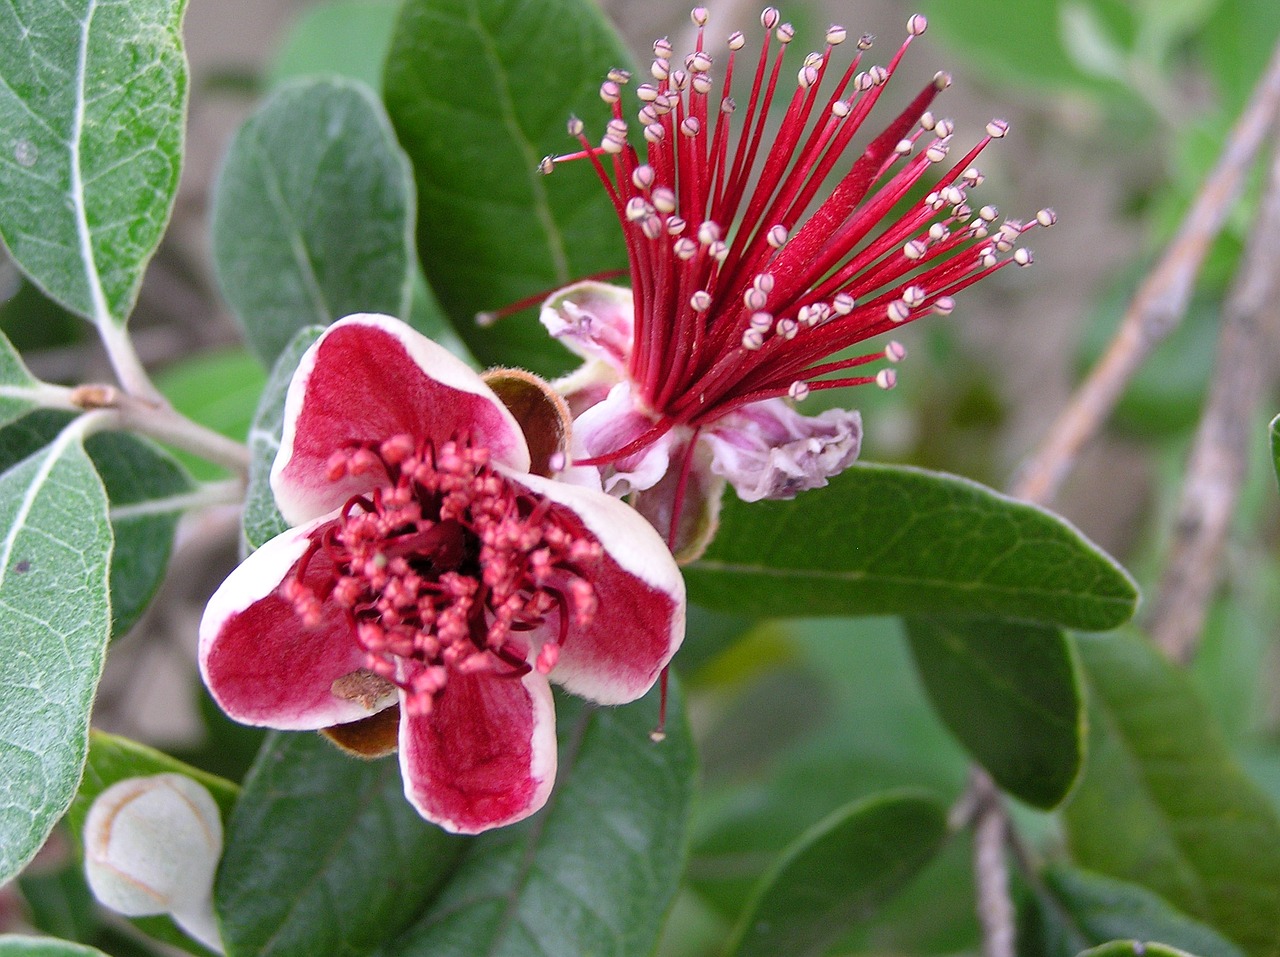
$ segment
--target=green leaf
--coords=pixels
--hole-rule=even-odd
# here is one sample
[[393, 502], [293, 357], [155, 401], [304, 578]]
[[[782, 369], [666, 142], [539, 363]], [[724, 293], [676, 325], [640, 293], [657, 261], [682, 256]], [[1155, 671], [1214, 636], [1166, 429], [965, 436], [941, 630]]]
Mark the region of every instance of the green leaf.
[[819, 957], [855, 924], [866, 919], [904, 887], [938, 853], [946, 836], [946, 809], [934, 799], [921, 793], [882, 794], [844, 807], [803, 835], [766, 876], [744, 911], [725, 951], [731, 957]]
[[412, 277], [414, 201], [412, 174], [379, 101], [364, 85], [349, 80], [334, 78], [300, 81], [276, 91], [241, 128], [232, 143], [216, 186], [212, 223], [214, 258], [221, 289], [245, 330], [251, 349], [269, 365], [296, 333], [307, 324], [325, 325], [354, 312], [379, 312], [407, 318]]
[[1244, 957], [1238, 948], [1211, 928], [1186, 916], [1156, 894], [1140, 886], [1064, 865], [1055, 865], [1043, 872], [1035, 887], [1036, 909], [1030, 918], [1021, 922], [1022, 952], [1052, 957], [1072, 957], [1080, 951], [1118, 939], [1159, 940], [1203, 957]]
[[589, 138], [598, 138], [610, 116], [597, 94], [609, 68], [631, 66], [626, 49], [591, 0], [409, 0], [404, 5], [388, 57], [383, 91], [393, 123], [413, 163], [419, 194], [418, 247], [427, 279], [481, 364], [518, 365], [546, 376], [562, 372], [576, 360], [545, 333], [532, 311], [501, 321], [496, 327], [480, 328], [473, 320], [477, 312], [499, 308], [589, 275], [626, 266], [625, 249], [612, 205], [589, 163], [567, 164], [548, 179], [537, 172], [543, 155], [577, 147], [564, 128], [571, 114], [583, 117]]
[[975, 615], [1032, 620], [1091, 630], [1112, 628], [1131, 617], [1138, 597], [1135, 583], [1116, 563], [1061, 518], [961, 478], [904, 467], [855, 465], [822, 489], [805, 492], [790, 501], [743, 503], [729, 497], [723, 510], [718, 535], [704, 556], [685, 569], [691, 599], [716, 610], [773, 616], [903, 614], [935, 616]]
[[673, 680], [665, 741], [655, 744], [648, 736], [657, 718], [656, 691], [638, 703], [618, 708], [598, 708], [561, 695], [557, 701], [558, 736], [561, 742], [557, 785], [545, 810], [520, 824], [486, 833], [472, 842], [455, 875], [420, 920], [393, 944], [377, 953], [382, 957], [536, 957], [591, 954], [612, 957], [648, 957], [654, 950], [665, 914], [674, 897], [682, 869], [692, 794], [694, 754], [680, 698]]
[[271, 67], [269, 81], [273, 87], [292, 79], [315, 74], [338, 74], [361, 82], [375, 90], [380, 89], [384, 63], [400, 5], [398, 0], [329, 0], [303, 10], [285, 38]]
[[38, 938], [3, 934], [0, 938], [0, 957], [108, 957], [96, 948], [50, 938]]
[[1063, 800], [1078, 777], [1082, 765], [1085, 742], [1084, 703], [1076, 661], [1068, 637], [1058, 628], [992, 619], [944, 620], [908, 618], [905, 624], [918, 671], [937, 712], [977, 762], [981, 763], [1004, 790], [1037, 808], [1051, 809]]
[[[110, 575], [113, 638], [124, 633], [141, 615], [165, 575], [173, 541], [175, 528], [193, 484], [181, 467], [167, 454], [148, 441], [125, 433], [101, 433], [91, 436], [83, 445], [107, 491], [114, 542]], [[70, 413], [41, 409], [0, 430], [0, 469], [9, 467], [49, 445], [74, 418]]]
[[347, 756], [317, 734], [295, 733], [270, 735], [248, 777], [229, 824], [224, 855], [215, 887], [215, 903], [228, 955], [299, 955], [363, 955], [407, 926], [452, 867], [463, 842], [422, 820], [405, 799], [395, 757], [369, 762]]
[[243, 529], [246, 541], [255, 549], [288, 528], [276, 505], [269, 481], [270, 470], [281, 443], [285, 401], [289, 384], [303, 354], [324, 330], [315, 326], [301, 330], [286, 347], [276, 361], [261, 396], [249, 435], [250, 464], [248, 488], [243, 518]]
[[1182, 950], [1159, 943], [1128, 940], [1117, 940], [1082, 952], [1078, 957], [1201, 957], [1201, 955], [1193, 955]]
[[110, 630], [108, 570], [112, 544], [105, 491], [81, 443], [81, 429], [72, 424], [49, 445], [0, 474], [0, 594], [0, 661], [4, 662], [4, 681], [0, 685], [0, 883], [13, 876], [34, 854], [74, 796], [87, 753], [89, 716]]
[[1077, 644], [1091, 690], [1089, 758], [1085, 774], [1065, 812], [1065, 819], [1074, 859], [1085, 867], [1148, 887], [1190, 916], [1210, 923], [1256, 957], [1280, 955], [1280, 822], [1271, 804], [1242, 771], [1209, 718], [1188, 676], [1165, 661], [1157, 651], [1137, 634], [1122, 632], [1106, 637], [1082, 637]]
[[0, 427], [7, 425], [41, 405], [41, 393], [46, 387], [29, 372], [17, 351], [4, 335], [0, 333]]
[[104, 328], [123, 323], [132, 309], [144, 270], [167, 225], [179, 177], [187, 92], [187, 66], [179, 32], [186, 0], [132, 0], [126, 4], [90, 0], [12, 0], [0, 5], [0, 125], [8, 154], [0, 165], [0, 233], [17, 264], [54, 299]]

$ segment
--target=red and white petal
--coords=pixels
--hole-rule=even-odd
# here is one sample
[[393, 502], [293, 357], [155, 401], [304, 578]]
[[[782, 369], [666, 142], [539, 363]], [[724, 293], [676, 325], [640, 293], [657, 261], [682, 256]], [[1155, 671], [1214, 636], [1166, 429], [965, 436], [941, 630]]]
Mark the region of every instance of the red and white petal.
[[362, 313], [335, 322], [304, 355], [287, 392], [281, 446], [271, 470], [271, 485], [281, 512], [289, 523], [301, 524], [338, 507], [353, 495], [365, 491], [385, 477], [367, 474], [331, 481], [327, 476], [330, 455], [352, 443], [379, 443], [399, 433], [438, 443], [466, 435], [490, 450], [494, 461], [516, 470], [528, 471], [530, 458], [524, 437], [516, 421], [480, 377], [452, 354], [396, 318]]
[[830, 478], [848, 468], [858, 456], [862, 435], [861, 419], [857, 411], [831, 408], [815, 416], [803, 416], [782, 399], [769, 399], [747, 405], [721, 418], [702, 433], [702, 439], [712, 450], [711, 470], [729, 480], [743, 501], [790, 499], [800, 492], [825, 486]]
[[472, 834], [516, 822], [536, 812], [545, 804], [554, 783], [557, 761], [554, 706], [547, 678], [535, 671], [518, 679], [485, 673], [467, 675], [453, 672], [427, 715], [411, 715], [403, 705], [400, 729], [400, 759], [406, 797], [423, 817], [455, 833]]
[[[310, 538], [333, 519], [330, 515], [311, 524], [290, 530], [263, 545], [232, 572], [210, 599], [199, 627], [199, 665], [204, 682], [219, 705], [232, 718], [243, 723], [286, 730], [312, 730], [364, 718], [395, 702], [394, 692], [372, 702], [339, 697], [332, 692], [335, 681], [363, 668], [363, 654], [356, 644], [346, 613], [325, 605], [319, 626], [305, 627], [291, 602], [280, 595], [280, 584], [291, 575], [309, 546]], [[308, 567], [307, 578], [328, 578], [333, 567], [321, 551], [314, 555]]]
[[586, 627], [573, 626], [549, 677], [573, 693], [608, 706], [636, 700], [650, 689], [684, 639], [686, 604], [684, 580], [666, 544], [646, 519], [620, 500], [593, 490], [528, 475], [507, 477], [572, 513], [601, 545], [605, 553], [597, 566], [588, 570], [598, 606]]
[[634, 331], [634, 298], [629, 289], [586, 279], [556, 291], [541, 305], [540, 320], [551, 336], [561, 341], [568, 349], [585, 359], [600, 359], [621, 374], [626, 372], [632, 350]]

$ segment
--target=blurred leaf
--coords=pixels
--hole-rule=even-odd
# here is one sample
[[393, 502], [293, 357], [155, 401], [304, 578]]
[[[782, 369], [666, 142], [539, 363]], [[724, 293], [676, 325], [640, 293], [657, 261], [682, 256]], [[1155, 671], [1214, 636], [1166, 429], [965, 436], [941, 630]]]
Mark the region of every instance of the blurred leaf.
[[557, 726], [561, 744], [556, 788], [544, 810], [523, 822], [486, 833], [472, 841], [456, 873], [419, 920], [394, 943], [377, 952], [381, 957], [535, 957], [598, 954], [614, 957], [646, 957], [653, 952], [682, 871], [693, 788], [694, 753], [679, 691], [673, 680], [665, 741], [656, 744], [648, 738], [657, 716], [656, 691], [640, 701], [620, 708], [599, 708], [565, 696], [557, 696]]
[[1280, 955], [1280, 820], [1266, 798], [1243, 773], [1210, 720], [1187, 675], [1169, 664], [1150, 644], [1131, 631], [1105, 637], [1085, 636], [1077, 644], [1091, 690], [1089, 759], [1086, 772], [1064, 813], [1073, 858], [1085, 867], [1148, 887], [1190, 916], [1208, 922], [1257, 957]]
[[1112, 628], [1131, 617], [1137, 598], [1136, 585], [1118, 565], [1061, 518], [961, 478], [904, 467], [854, 465], [824, 488], [806, 492], [793, 500], [744, 503], [730, 497], [723, 508], [719, 533], [704, 557], [685, 568], [691, 599], [712, 609], [758, 615], [903, 614], [938, 616], [976, 615], [1035, 620], [1086, 629]]
[[411, 171], [378, 100], [362, 85], [342, 78], [299, 81], [277, 91], [243, 124], [232, 143], [217, 182], [212, 222], [214, 257], [220, 287], [245, 330], [251, 349], [269, 365], [297, 331], [310, 324], [324, 325], [354, 312], [378, 312], [407, 318], [412, 277], [414, 201]]
[[741, 638], [750, 632], [760, 621], [754, 617], [709, 611], [697, 605], [690, 605], [687, 610], [686, 637], [679, 654], [673, 661], [673, 665], [687, 683], [701, 679], [703, 670], [714, 665]]
[[1040, 957], [1073, 957], [1080, 951], [1121, 938], [1144, 940], [1157, 939], [1205, 957], [1244, 957], [1239, 949], [1211, 928], [1186, 916], [1156, 894], [1140, 886], [1063, 865], [1055, 865], [1043, 872], [1037, 885], [1034, 918], [1020, 923], [1020, 953]]
[[3, 934], [0, 938], [0, 957], [109, 957], [101, 951], [91, 947], [50, 938], [37, 938]]
[[72, 424], [53, 442], [0, 474], [0, 528], [6, 529], [0, 545], [0, 658], [4, 663], [4, 681], [0, 685], [0, 883], [9, 879], [34, 855], [75, 794], [87, 753], [89, 716], [111, 627], [108, 573], [112, 542], [106, 493], [81, 443], [81, 431]]
[[249, 434], [250, 466], [246, 501], [242, 523], [246, 541], [255, 549], [287, 529], [288, 525], [279, 513], [269, 481], [270, 470], [280, 446], [283, 424], [285, 399], [292, 377], [304, 353], [323, 331], [318, 325], [302, 329], [288, 344], [276, 360], [260, 399]]
[[0, 127], [5, 130], [6, 161], [0, 164], [0, 234], [21, 269], [53, 298], [106, 329], [108, 324], [123, 324], [132, 308], [145, 268], [167, 225], [179, 177], [187, 96], [187, 68], [180, 32], [185, 0], [138, 0], [128, 3], [101, 3], [96, 0], [14, 0], [0, 7]]
[[1231, 0], [1220, 4], [1214, 15], [1206, 22], [1200, 33], [1207, 60], [1227, 114], [1233, 116], [1238, 114], [1260, 78], [1280, 34], [1280, 23], [1273, 0]]
[[547, 179], [537, 172], [542, 156], [575, 146], [564, 130], [570, 115], [583, 116], [590, 138], [601, 132], [610, 116], [597, 95], [608, 69], [632, 65], [624, 47], [591, 0], [406, 0], [388, 58], [383, 92], [392, 120], [413, 164], [419, 192], [418, 247], [427, 278], [466, 343], [483, 365], [517, 365], [547, 376], [563, 371], [577, 360], [546, 334], [531, 311], [502, 321], [493, 328], [479, 328], [473, 317], [601, 271], [626, 267], [625, 247], [612, 205], [589, 163], [569, 164]]
[[952, 620], [908, 618], [905, 625], [920, 676], [938, 713], [973, 756], [1005, 791], [1033, 806], [1050, 810], [1064, 799], [1081, 771], [1085, 741], [1084, 703], [1076, 661], [1068, 637], [1058, 628], [989, 619]]
[[359, 81], [375, 91], [380, 91], [384, 61], [391, 39], [399, 6], [398, 0], [329, 0], [304, 9], [287, 34], [269, 70], [269, 82], [273, 87], [299, 77], [318, 74], [335, 74]]
[[80, 942], [90, 942], [99, 928], [94, 897], [88, 887], [78, 858], [71, 855], [63, 866], [51, 871], [44, 868], [27, 868], [16, 879], [17, 888], [27, 906], [31, 926], [37, 931], [52, 936]]
[[882, 794], [844, 807], [801, 837], [766, 876], [744, 911], [725, 951], [730, 957], [819, 957], [854, 924], [866, 919], [905, 886], [937, 854], [946, 836], [946, 809], [934, 799], [921, 793]]
[[[157, 386], [178, 412], [229, 438], [244, 442], [247, 437], [257, 403], [265, 384], [266, 376], [260, 363], [242, 348], [196, 355], [164, 370], [156, 379]], [[175, 451], [175, 455], [192, 474], [201, 480], [209, 480], [225, 474], [222, 469], [197, 456]]]
[[224, 855], [215, 886], [215, 905], [229, 957], [280, 955], [363, 955], [407, 926], [451, 870], [464, 842], [424, 821], [405, 799], [395, 757], [367, 763], [344, 754], [317, 733], [276, 733], [267, 738], [229, 822]]

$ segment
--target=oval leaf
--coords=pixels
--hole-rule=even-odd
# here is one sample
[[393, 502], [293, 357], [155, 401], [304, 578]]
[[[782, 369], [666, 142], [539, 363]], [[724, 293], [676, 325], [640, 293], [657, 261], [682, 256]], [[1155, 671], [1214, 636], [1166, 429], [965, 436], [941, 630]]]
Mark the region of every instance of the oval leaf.
[[855, 924], [866, 919], [910, 882], [939, 851], [946, 837], [946, 809], [928, 795], [905, 792], [875, 796], [838, 810], [795, 842], [761, 883], [740, 918], [725, 953], [731, 957], [820, 957]]
[[571, 114], [584, 117], [597, 136], [609, 118], [597, 92], [609, 68], [630, 66], [630, 56], [595, 4], [585, 0], [528, 0], [481, 3], [476, 0], [408, 0], [403, 7], [385, 69], [384, 95], [392, 121], [413, 163], [419, 196], [418, 247], [426, 277], [467, 344], [483, 365], [516, 365], [547, 376], [563, 372], [574, 358], [546, 334], [532, 311], [503, 321], [495, 328], [482, 328], [473, 321], [477, 312], [499, 308], [589, 275], [626, 266], [625, 248], [610, 201], [588, 163], [571, 164], [548, 179], [537, 171], [543, 155], [577, 147], [564, 128]]
[[1035, 910], [1020, 926], [1025, 951], [1052, 957], [1072, 957], [1083, 950], [1123, 938], [1161, 941], [1202, 957], [1244, 957], [1239, 949], [1211, 928], [1188, 917], [1153, 892], [1137, 885], [1062, 865], [1056, 865], [1047, 869], [1034, 886]]
[[145, 267], [165, 230], [179, 178], [188, 81], [180, 30], [185, 0], [134, 0], [130, 2], [17, 0], [0, 6], [0, 123], [8, 156], [0, 164], [0, 233], [19, 266], [56, 301], [96, 323], [123, 323], [132, 309]]
[[29, 372], [17, 351], [7, 337], [0, 333], [0, 427], [5, 426], [43, 404], [40, 393], [46, 387]]
[[648, 957], [656, 946], [663, 918], [675, 894], [682, 869], [692, 795], [694, 764], [692, 741], [673, 680], [666, 740], [656, 744], [648, 737], [657, 717], [656, 692], [639, 702], [620, 708], [599, 708], [560, 695], [557, 701], [558, 734], [561, 744], [556, 789], [542, 812], [517, 825], [489, 832], [473, 841], [454, 876], [417, 924], [379, 954], [385, 957], [534, 957], [589, 954], [613, 957]]
[[917, 670], [938, 714], [975, 759], [985, 767], [1002, 789], [1037, 808], [1050, 809], [1063, 800], [1075, 781], [1082, 765], [1085, 740], [1084, 704], [1077, 666], [1069, 639], [1059, 628], [991, 619], [943, 620], [910, 618], [905, 623]]
[[5, 675], [0, 685], [0, 883], [14, 875], [35, 853], [75, 795], [87, 752], [89, 717], [110, 631], [108, 570], [112, 544], [105, 491], [80, 441], [80, 430], [73, 425], [64, 430], [56, 440], [0, 475], [0, 653]]
[[412, 277], [414, 201], [411, 171], [378, 100], [362, 83], [333, 78], [297, 82], [279, 90], [242, 126], [231, 145], [216, 187], [212, 225], [215, 263], [221, 289], [244, 328], [250, 346], [265, 363], [271, 364], [297, 331], [309, 324], [324, 325], [354, 312], [379, 312], [407, 318]]
[[1082, 637], [1077, 644], [1091, 690], [1089, 759], [1086, 772], [1064, 814], [1074, 859], [1085, 867], [1150, 888], [1187, 914], [1210, 923], [1256, 957], [1280, 955], [1280, 820], [1266, 797], [1247, 778], [1230, 753], [1186, 674], [1172, 667], [1144, 638], [1122, 631], [1113, 636]]
[[0, 939], [0, 957], [108, 957], [103, 952], [95, 948], [56, 939], [3, 935]]
[[226, 831], [226, 847], [215, 888], [215, 903], [228, 955], [272, 955], [365, 954], [406, 927], [451, 868], [463, 842], [422, 820], [405, 799], [395, 758], [363, 762], [343, 754], [318, 734], [297, 733], [269, 735], [247, 779]]
[[1183, 950], [1160, 943], [1131, 940], [1116, 940], [1084, 951], [1077, 957], [1203, 957], [1203, 955], [1193, 955]]
[[961, 478], [905, 467], [855, 465], [822, 489], [805, 492], [791, 501], [746, 503], [726, 500], [717, 537], [703, 557], [685, 569], [691, 599], [718, 610], [774, 616], [904, 614], [937, 616], [982, 615], [1031, 620], [1090, 630], [1113, 628], [1130, 618], [1137, 602], [1137, 588], [1122, 568], [1060, 517]]

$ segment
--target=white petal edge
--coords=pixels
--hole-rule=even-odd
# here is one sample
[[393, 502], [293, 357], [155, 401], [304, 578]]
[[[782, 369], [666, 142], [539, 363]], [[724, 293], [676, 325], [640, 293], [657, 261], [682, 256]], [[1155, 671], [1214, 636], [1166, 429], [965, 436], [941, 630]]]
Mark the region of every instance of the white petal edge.
[[505, 406], [474, 370], [446, 349], [415, 330], [399, 319], [382, 314], [360, 313], [345, 317], [332, 324], [304, 353], [294, 374], [286, 394], [281, 442], [270, 472], [270, 484], [280, 512], [290, 524], [299, 524], [317, 517], [314, 509], [307, 503], [294, 500], [278, 486], [278, 479], [292, 458], [296, 426], [309, 380], [321, 345], [335, 330], [349, 326], [365, 326], [375, 328], [396, 338], [404, 347], [407, 353], [429, 377], [446, 386], [487, 399], [498, 409], [517, 443], [501, 464], [518, 472], [527, 472], [532, 464], [521, 427]]

